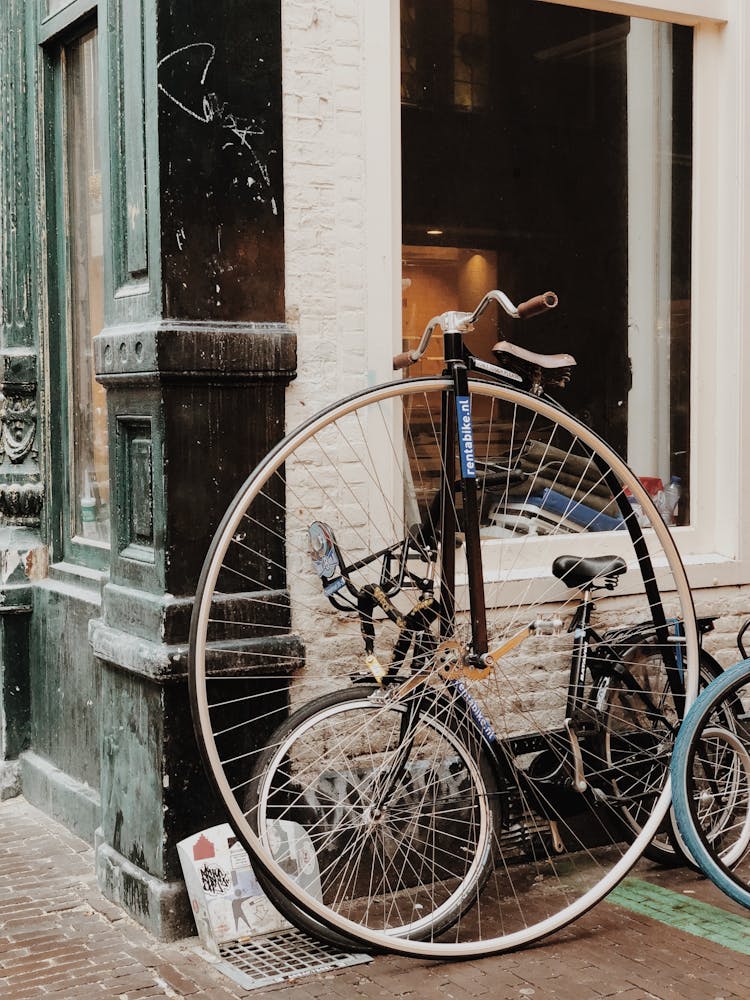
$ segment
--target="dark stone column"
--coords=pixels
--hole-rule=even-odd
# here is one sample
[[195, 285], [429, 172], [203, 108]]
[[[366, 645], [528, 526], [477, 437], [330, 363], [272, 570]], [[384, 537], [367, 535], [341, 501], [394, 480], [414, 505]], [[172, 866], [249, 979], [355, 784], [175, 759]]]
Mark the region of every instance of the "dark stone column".
[[108, 327], [95, 339], [96, 376], [107, 389], [112, 495], [112, 551], [110, 579], [104, 590], [101, 618], [90, 622], [89, 635], [101, 672], [101, 826], [98, 832], [97, 869], [102, 890], [159, 937], [172, 938], [193, 929], [176, 850], [178, 840], [224, 817], [207, 788], [192, 731], [186, 685], [188, 624], [200, 568], [219, 518], [250, 470], [284, 432], [284, 388], [295, 372], [295, 340], [283, 325], [283, 248], [281, 154], [280, 15], [278, 0], [249, 3], [215, 0], [208, 19], [205, 4], [192, 0], [137, 0], [126, 5], [111, 4], [108, 76], [115, 142], [122, 155], [111, 163], [112, 228], [116, 243]]

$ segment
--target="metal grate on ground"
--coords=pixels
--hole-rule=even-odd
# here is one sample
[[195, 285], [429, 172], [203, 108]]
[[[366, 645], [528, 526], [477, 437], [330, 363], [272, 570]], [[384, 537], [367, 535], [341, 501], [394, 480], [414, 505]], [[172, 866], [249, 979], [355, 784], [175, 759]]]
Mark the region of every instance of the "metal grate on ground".
[[325, 943], [316, 941], [295, 928], [251, 939], [219, 945], [220, 960], [213, 966], [248, 991], [312, 975], [333, 971], [372, 961], [371, 955], [345, 952]]

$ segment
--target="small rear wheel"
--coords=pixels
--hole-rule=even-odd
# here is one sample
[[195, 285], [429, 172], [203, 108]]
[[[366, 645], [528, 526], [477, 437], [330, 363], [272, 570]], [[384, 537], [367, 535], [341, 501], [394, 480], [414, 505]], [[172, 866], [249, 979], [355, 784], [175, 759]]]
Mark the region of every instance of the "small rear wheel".
[[386, 933], [414, 939], [434, 938], [454, 924], [476, 901], [493, 867], [494, 830], [499, 826], [500, 798], [492, 767], [461, 705], [427, 692], [403, 702], [392, 701], [381, 687], [364, 684], [322, 696], [293, 714], [255, 764], [245, 805], [248, 821], [280, 865], [295, 866], [288, 848], [279, 849], [280, 831], [308, 837], [319, 879], [319, 900], [348, 920]]

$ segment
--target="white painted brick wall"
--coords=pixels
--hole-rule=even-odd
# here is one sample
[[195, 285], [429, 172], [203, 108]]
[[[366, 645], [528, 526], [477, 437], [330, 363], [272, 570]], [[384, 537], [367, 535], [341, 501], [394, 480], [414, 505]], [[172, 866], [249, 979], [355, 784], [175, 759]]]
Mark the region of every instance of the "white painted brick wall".
[[[282, 5], [286, 289], [287, 322], [298, 338], [298, 376], [287, 392], [287, 429], [291, 429], [332, 401], [365, 386], [367, 367], [365, 328], [366, 289], [365, 198], [365, 144], [363, 114], [363, 4], [355, 0], [286, 0]], [[311, 571], [301, 547], [307, 527], [291, 515], [288, 527], [297, 539], [294, 552], [288, 552], [293, 600], [298, 619], [296, 625], [307, 640], [308, 673], [320, 674], [322, 664], [346, 666], [354, 645], [361, 645], [358, 621], [334, 613], [322, 595], [302, 594], [300, 581]], [[295, 496], [311, 503], [316, 485], [303, 475], [289, 485]]]
[[287, 393], [287, 425], [290, 429], [331, 400], [365, 386], [367, 365], [365, 338], [365, 148], [363, 116], [363, 4], [355, 0], [287, 0], [282, 5], [286, 287], [287, 321], [298, 337], [298, 378]]
[[[750, 616], [750, 587], [725, 587], [694, 591], [695, 613], [699, 616], [717, 615], [714, 631], [705, 637], [704, 645], [708, 650], [725, 668], [736, 662], [741, 657], [736, 644], [736, 637], [740, 628]], [[750, 629], [745, 638], [745, 644], [750, 653]]]

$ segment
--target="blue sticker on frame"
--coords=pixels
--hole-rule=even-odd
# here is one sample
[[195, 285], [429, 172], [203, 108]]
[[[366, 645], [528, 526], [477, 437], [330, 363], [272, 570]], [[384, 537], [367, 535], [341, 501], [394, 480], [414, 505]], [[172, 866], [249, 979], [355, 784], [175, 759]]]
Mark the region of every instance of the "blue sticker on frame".
[[464, 479], [476, 478], [476, 470], [470, 398], [466, 396], [457, 396], [456, 401], [458, 424], [459, 447], [462, 475]]

